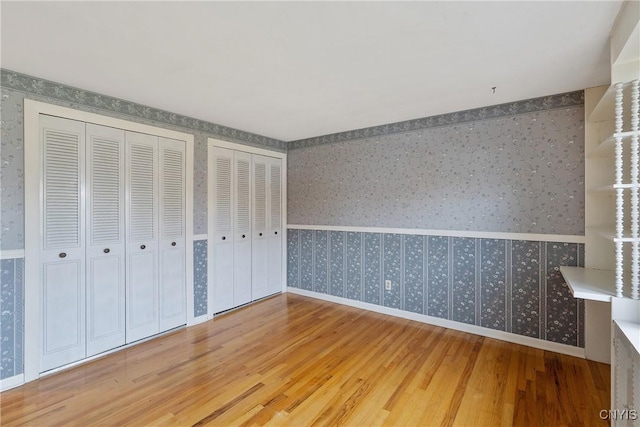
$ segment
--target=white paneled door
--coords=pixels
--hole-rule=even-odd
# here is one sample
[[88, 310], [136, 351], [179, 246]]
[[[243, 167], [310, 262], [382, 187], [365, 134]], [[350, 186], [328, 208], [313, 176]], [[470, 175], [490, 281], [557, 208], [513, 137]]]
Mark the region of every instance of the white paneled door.
[[126, 257], [127, 266], [126, 323], [126, 337], [128, 343], [159, 333], [158, 292], [158, 262], [159, 254], [158, 211], [158, 137], [146, 134], [126, 132], [127, 159], [126, 174], [127, 209], [127, 234]]
[[41, 265], [41, 345], [40, 370], [44, 371], [82, 359], [86, 356], [85, 313], [85, 283], [84, 240], [85, 226], [83, 186], [85, 143], [85, 123], [47, 116], [42, 116], [40, 122], [40, 137], [42, 154], [41, 209], [42, 214], [40, 255]]
[[159, 234], [159, 260], [160, 264], [159, 287], [159, 327], [161, 332], [186, 324], [186, 308], [185, 221], [185, 142], [160, 137], [159, 142], [160, 173], [161, 177], [160, 181]]
[[252, 299], [254, 300], [266, 297], [268, 295], [267, 288], [268, 263], [267, 254], [268, 247], [267, 224], [267, 166], [270, 158], [258, 155], [252, 155], [252, 187], [253, 201], [252, 258]]
[[234, 306], [239, 306], [252, 301], [252, 271], [251, 206], [251, 154], [237, 151], [234, 154], [234, 226], [234, 239]]
[[91, 356], [125, 344], [125, 278], [124, 161], [124, 130], [90, 124], [86, 124], [86, 187], [87, 237], [86, 246], [87, 356]]
[[283, 276], [282, 267], [283, 240], [282, 238], [283, 232], [282, 194], [283, 180], [282, 160], [277, 158], [269, 158], [267, 175], [268, 179], [268, 225], [267, 262], [268, 266], [267, 283], [267, 294], [273, 294], [282, 291]]

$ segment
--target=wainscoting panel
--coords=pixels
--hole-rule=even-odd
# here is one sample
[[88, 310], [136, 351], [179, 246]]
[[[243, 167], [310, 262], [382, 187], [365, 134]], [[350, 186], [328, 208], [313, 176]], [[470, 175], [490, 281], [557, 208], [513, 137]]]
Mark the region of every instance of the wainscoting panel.
[[[560, 265], [583, 266], [584, 245], [575, 243], [436, 236], [363, 232], [290, 229], [288, 233], [288, 286], [377, 305], [517, 334], [528, 337], [584, 348], [584, 301], [573, 298], [559, 271]], [[385, 289], [386, 280], [391, 281], [391, 289]]]

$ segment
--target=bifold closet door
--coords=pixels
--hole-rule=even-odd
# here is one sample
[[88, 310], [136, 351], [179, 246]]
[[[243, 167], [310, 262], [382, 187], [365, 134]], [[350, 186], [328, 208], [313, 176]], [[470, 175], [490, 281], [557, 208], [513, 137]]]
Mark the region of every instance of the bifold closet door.
[[83, 187], [85, 144], [85, 123], [76, 121], [40, 115], [40, 138], [42, 158], [41, 203], [42, 223], [28, 225], [41, 227], [40, 266], [41, 284], [40, 294], [41, 304], [41, 343], [40, 372], [45, 371], [86, 358], [85, 307], [85, 250], [84, 241], [85, 225]]
[[234, 306], [239, 306], [250, 302], [252, 298], [252, 265], [251, 210], [251, 154], [237, 151], [234, 154], [234, 205], [233, 228], [234, 244], [233, 248], [234, 286]]
[[214, 216], [213, 225], [209, 242], [213, 249], [213, 259], [209, 260], [212, 264], [213, 312], [216, 313], [230, 309], [234, 307], [234, 243], [233, 226], [234, 206], [233, 199], [234, 151], [216, 147], [209, 150], [209, 161], [212, 172], [208, 182], [213, 192], [213, 208], [210, 214]]
[[125, 244], [124, 221], [124, 134], [123, 130], [91, 124], [86, 124], [86, 188], [87, 235], [86, 249], [87, 357], [106, 351], [125, 344]]
[[282, 265], [282, 229], [283, 225], [282, 216], [282, 187], [283, 183], [282, 174], [282, 159], [270, 158], [267, 165], [268, 191], [268, 225], [267, 262], [268, 266], [267, 285], [267, 294], [273, 294], [282, 291], [283, 278]]
[[126, 339], [128, 343], [159, 333], [158, 298], [158, 245], [159, 241], [158, 224], [158, 137], [126, 131], [126, 210], [127, 214], [126, 275], [127, 288], [126, 297]]
[[267, 224], [267, 167], [269, 160], [266, 156], [252, 155], [252, 193], [253, 197], [252, 240], [252, 299], [254, 300], [262, 298], [268, 295], [267, 289], [268, 275], [268, 262], [267, 255], [268, 247]]
[[159, 282], [159, 327], [161, 332], [186, 324], [186, 289], [185, 276], [186, 272], [185, 233], [185, 142], [160, 137], [159, 142], [160, 184], [159, 233], [160, 231], [159, 250], [160, 271]]

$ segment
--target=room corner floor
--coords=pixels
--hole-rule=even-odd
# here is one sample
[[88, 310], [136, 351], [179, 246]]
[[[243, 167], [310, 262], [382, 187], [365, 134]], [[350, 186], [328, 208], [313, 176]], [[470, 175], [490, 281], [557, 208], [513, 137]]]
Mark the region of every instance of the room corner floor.
[[610, 379], [608, 365], [459, 332], [286, 293], [257, 303], [193, 327], [184, 329], [2, 393], [0, 419], [2, 425], [210, 425], [274, 425], [293, 426], [320, 425], [505, 426], [609, 425], [599, 418], [599, 410], [609, 408]]

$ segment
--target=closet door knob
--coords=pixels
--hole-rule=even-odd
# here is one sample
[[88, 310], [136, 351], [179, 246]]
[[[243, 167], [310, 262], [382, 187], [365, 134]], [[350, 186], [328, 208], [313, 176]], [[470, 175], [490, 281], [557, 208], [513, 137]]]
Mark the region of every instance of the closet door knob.
[[141, 251], [142, 250], [146, 249], [146, 244], [145, 246], [144, 244], [140, 246]]
[[224, 236], [222, 236], [222, 240], [226, 240], [226, 237]]
[[102, 251], [106, 254], [108, 254], [110, 251], [110, 249], [108, 248], [106, 248]]
[[264, 233], [259, 233], [259, 236], [262, 236], [263, 234]]
[[66, 253], [62, 252], [59, 254], [60, 259], [61, 258], [65, 258], [67, 255]]
[[243, 233], [242, 238], [244, 239], [246, 237]]
[[172, 246], [176, 247], [174, 246], [176, 246], [176, 242], [172, 242], [171, 245]]
[[274, 234], [277, 235], [278, 233], [276, 230]]

